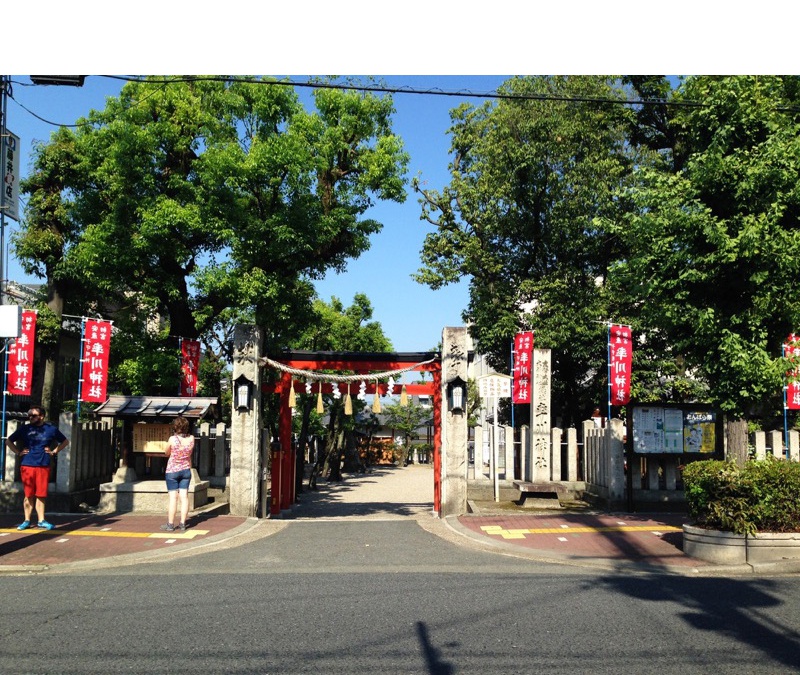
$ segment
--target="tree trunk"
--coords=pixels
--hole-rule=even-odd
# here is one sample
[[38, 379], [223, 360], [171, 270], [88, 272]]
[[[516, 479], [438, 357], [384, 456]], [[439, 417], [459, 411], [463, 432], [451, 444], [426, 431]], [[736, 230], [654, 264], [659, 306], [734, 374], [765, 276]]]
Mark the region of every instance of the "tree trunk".
[[734, 462], [739, 466], [743, 466], [746, 462], [748, 458], [748, 449], [747, 420], [730, 420], [727, 425], [727, 459]]
[[55, 393], [57, 385], [57, 366], [61, 343], [61, 326], [64, 304], [64, 299], [55, 284], [51, 282], [49, 288], [47, 306], [56, 316], [59, 325], [57, 342], [45, 350], [45, 356], [44, 373], [42, 381], [41, 404], [45, 409], [49, 419], [57, 422], [60, 410], [55, 409]]
[[345, 435], [344, 460], [344, 471], [351, 473], [355, 473], [361, 470], [362, 465], [360, 459], [354, 432], [350, 429]]

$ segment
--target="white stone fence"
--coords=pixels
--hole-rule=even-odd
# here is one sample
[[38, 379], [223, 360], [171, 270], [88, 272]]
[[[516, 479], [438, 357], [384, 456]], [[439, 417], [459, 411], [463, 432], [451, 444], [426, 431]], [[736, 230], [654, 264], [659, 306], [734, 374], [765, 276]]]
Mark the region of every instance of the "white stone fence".
[[[784, 435], [783, 431], [756, 431], [751, 434], [750, 439], [755, 459], [761, 460], [766, 458], [767, 455], [772, 455], [779, 458], [786, 458], [786, 447], [784, 444]], [[800, 433], [796, 430], [789, 430], [788, 435], [788, 440], [789, 460], [800, 461]]]

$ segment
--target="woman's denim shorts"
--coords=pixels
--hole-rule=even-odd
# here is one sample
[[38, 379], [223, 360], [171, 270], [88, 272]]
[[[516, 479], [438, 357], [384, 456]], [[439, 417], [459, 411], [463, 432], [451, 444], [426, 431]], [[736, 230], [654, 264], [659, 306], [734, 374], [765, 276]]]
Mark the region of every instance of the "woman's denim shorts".
[[191, 478], [191, 469], [185, 469], [174, 472], [169, 472], [165, 474], [167, 489], [171, 491], [182, 489], [188, 489]]

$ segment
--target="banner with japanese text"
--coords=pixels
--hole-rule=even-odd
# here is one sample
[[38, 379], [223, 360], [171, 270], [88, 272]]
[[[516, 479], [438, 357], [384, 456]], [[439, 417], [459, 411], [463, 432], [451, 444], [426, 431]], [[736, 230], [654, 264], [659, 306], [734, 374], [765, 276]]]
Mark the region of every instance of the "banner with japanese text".
[[81, 368], [82, 377], [80, 385], [80, 401], [87, 402], [104, 402], [106, 398], [109, 357], [112, 323], [108, 321], [89, 319], [83, 319], [83, 338]]
[[191, 397], [197, 395], [198, 374], [199, 370], [200, 350], [200, 342], [195, 340], [181, 339], [181, 373], [180, 396]]
[[11, 395], [17, 395], [30, 396], [33, 371], [35, 336], [37, 316], [35, 310], [23, 310], [21, 323], [22, 327], [21, 334], [8, 346], [8, 383], [7, 392]]
[[609, 376], [610, 404], [619, 406], [627, 404], [630, 400], [630, 380], [632, 368], [632, 347], [631, 330], [629, 326], [610, 324], [609, 329]]
[[787, 372], [786, 401], [786, 407], [792, 410], [796, 410], [800, 409], [800, 335], [792, 333], [788, 337], [786, 342], [783, 346], [783, 357], [792, 361], [793, 367]]
[[529, 404], [531, 400], [532, 357], [534, 341], [534, 336], [533, 332], [522, 332], [516, 334], [514, 342], [513, 395], [513, 403], [518, 404]]

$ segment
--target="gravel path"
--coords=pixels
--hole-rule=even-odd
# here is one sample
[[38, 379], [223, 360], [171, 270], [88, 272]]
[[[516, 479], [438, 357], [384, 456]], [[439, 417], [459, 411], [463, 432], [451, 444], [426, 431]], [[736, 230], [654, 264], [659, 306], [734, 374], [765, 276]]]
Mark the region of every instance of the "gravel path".
[[299, 503], [283, 518], [294, 519], [341, 519], [352, 518], [380, 520], [417, 518], [422, 515], [430, 516], [433, 508], [433, 464], [413, 464], [406, 467], [380, 465], [372, 467], [370, 472], [365, 474], [346, 474], [340, 483], [318, 480], [318, 490], [310, 491], [304, 481], [304, 490], [299, 496]]

